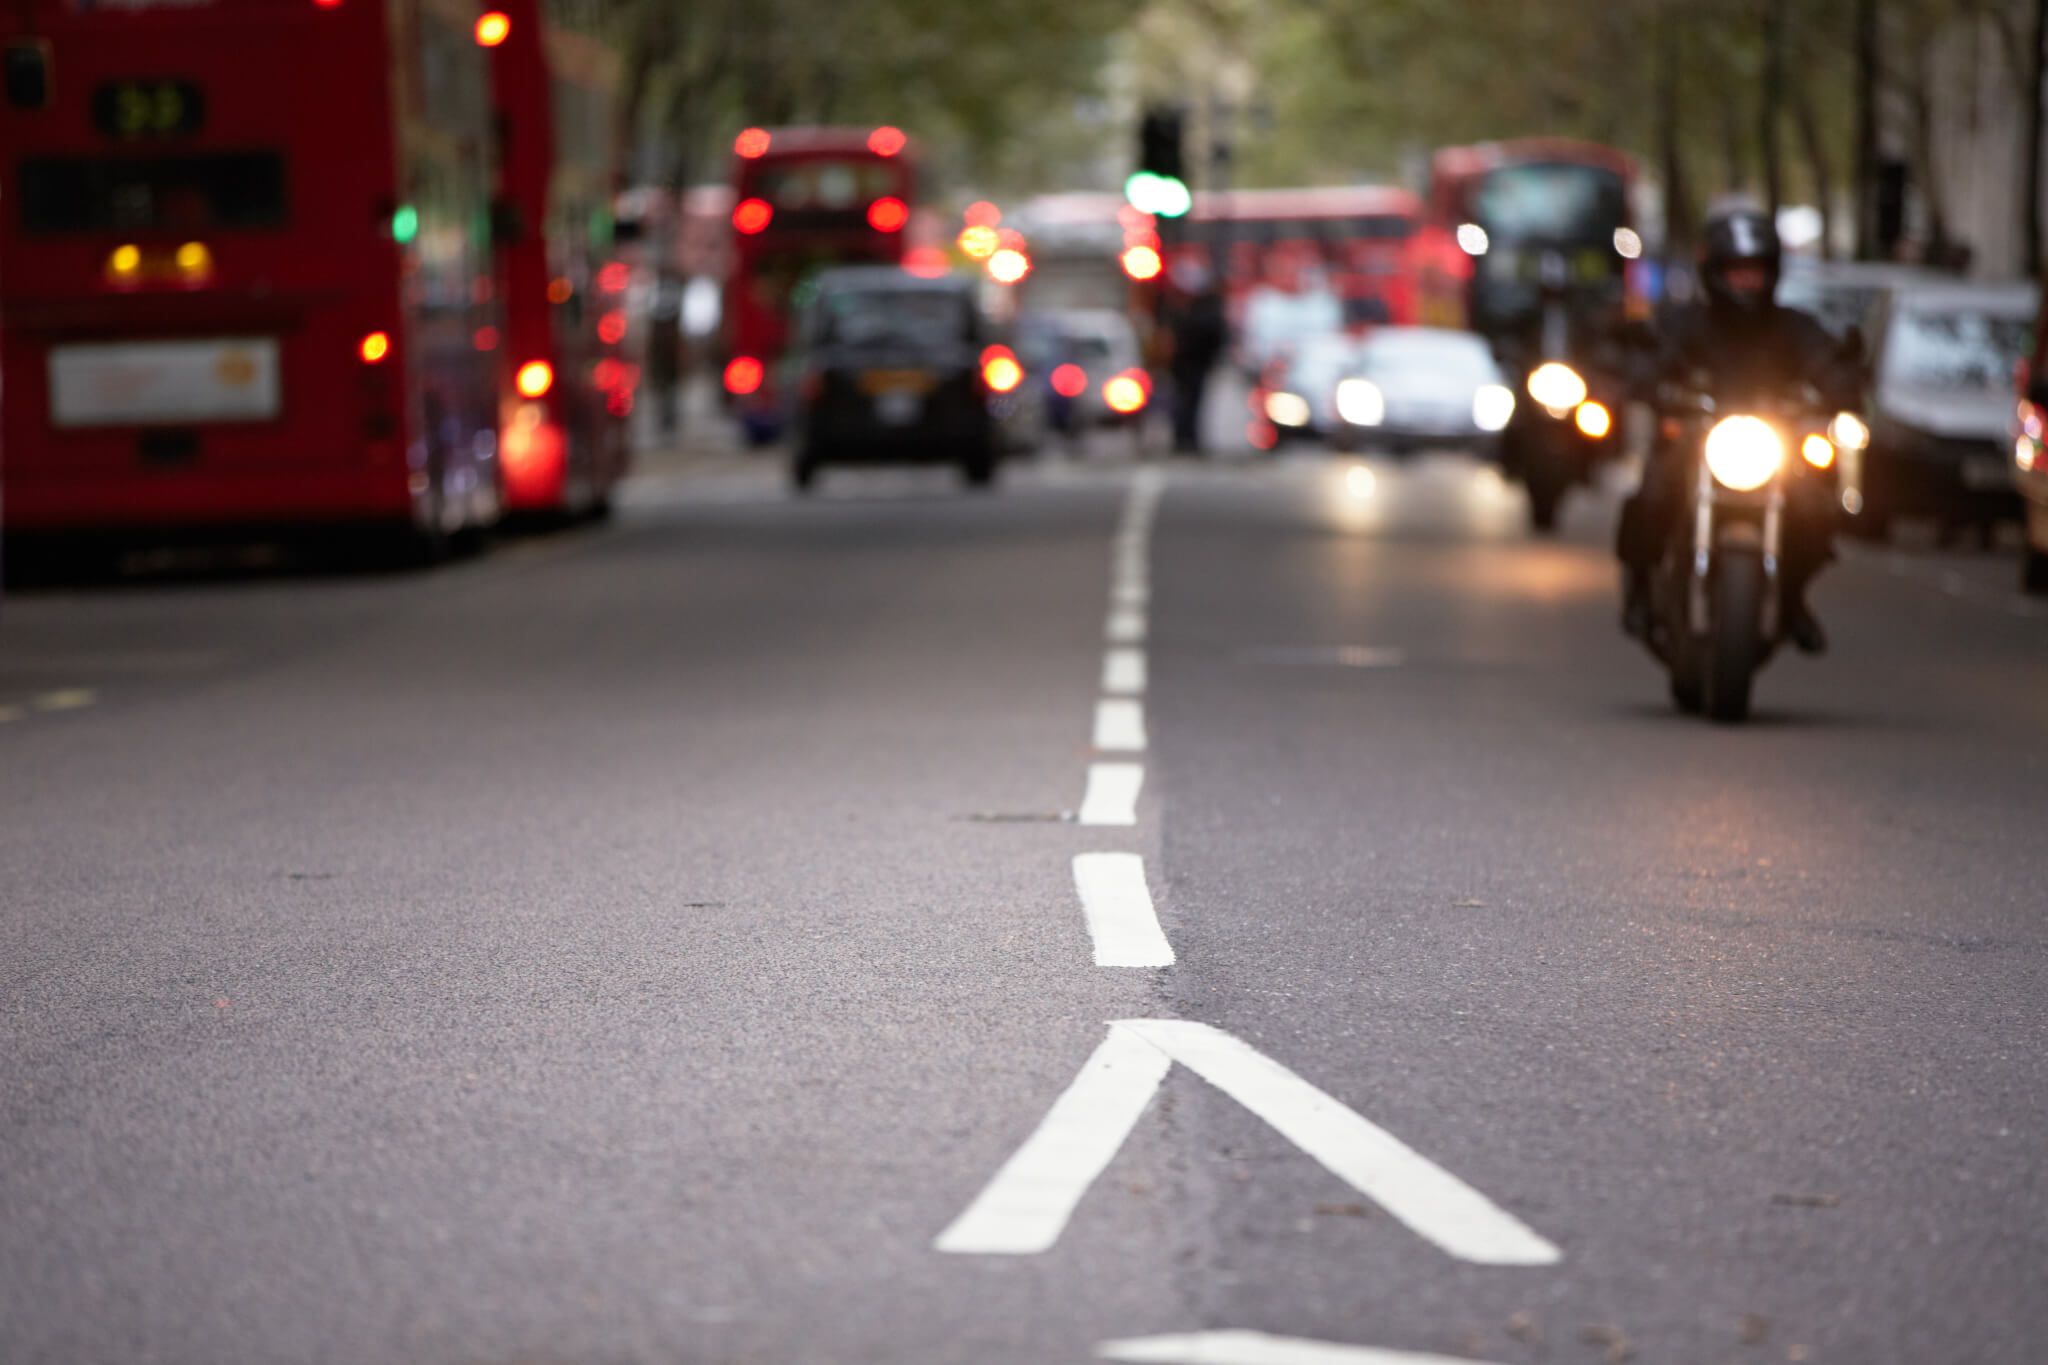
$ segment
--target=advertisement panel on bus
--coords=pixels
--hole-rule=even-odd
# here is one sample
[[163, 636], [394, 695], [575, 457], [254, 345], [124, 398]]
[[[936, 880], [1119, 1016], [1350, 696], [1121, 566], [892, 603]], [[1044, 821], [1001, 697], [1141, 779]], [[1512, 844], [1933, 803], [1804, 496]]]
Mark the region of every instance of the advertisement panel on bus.
[[376, 520], [437, 536], [486, 523], [497, 515], [495, 349], [502, 321], [492, 290], [488, 201], [492, 172], [488, 75], [471, 8], [455, 0], [209, 0], [198, 4], [90, 6], [67, 0], [29, 0], [0, 14], [8, 65], [0, 150], [7, 204], [0, 217], [0, 356], [4, 358], [5, 520], [13, 531]]
[[914, 150], [900, 129], [749, 128], [737, 135], [731, 177], [735, 202], [731, 210], [732, 254], [724, 317], [727, 356], [723, 381], [730, 402], [751, 441], [764, 443], [778, 436], [783, 422], [783, 387], [780, 374], [803, 284], [832, 265], [900, 263], [917, 192]]

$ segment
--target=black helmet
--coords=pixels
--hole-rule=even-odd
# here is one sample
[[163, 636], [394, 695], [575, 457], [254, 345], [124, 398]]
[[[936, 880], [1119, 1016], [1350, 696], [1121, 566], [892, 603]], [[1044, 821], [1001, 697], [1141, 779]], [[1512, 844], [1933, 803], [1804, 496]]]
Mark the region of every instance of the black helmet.
[[[1782, 246], [1773, 221], [1767, 212], [1747, 205], [1715, 211], [1706, 220], [1700, 259], [1700, 280], [1710, 301], [1716, 305], [1754, 311], [1770, 305], [1781, 271]], [[1731, 282], [1731, 270], [1739, 277]]]

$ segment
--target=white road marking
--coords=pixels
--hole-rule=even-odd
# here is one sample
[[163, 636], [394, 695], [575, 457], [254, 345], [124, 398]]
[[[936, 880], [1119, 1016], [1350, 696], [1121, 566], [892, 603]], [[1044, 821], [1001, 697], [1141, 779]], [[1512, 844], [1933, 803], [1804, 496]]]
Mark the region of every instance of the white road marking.
[[[1488, 1265], [1544, 1265], [1561, 1259], [1558, 1249], [1473, 1189], [1331, 1097], [1240, 1041], [1206, 1024], [1174, 1020], [1116, 1020], [1109, 1023], [1110, 1034], [1040, 1126], [937, 1243], [939, 1250], [1029, 1255], [1052, 1246], [1089, 1184], [1100, 1174], [1162, 1080], [1171, 1061], [1181, 1062], [1255, 1113], [1324, 1166], [1423, 1237], [1457, 1259]], [[1145, 1044], [1157, 1055], [1150, 1065], [1125, 1040]]]
[[1146, 658], [1143, 650], [1127, 647], [1113, 647], [1105, 652], [1101, 686], [1103, 691], [1111, 693], [1134, 694], [1145, 692], [1147, 682]]
[[49, 691], [41, 694], [32, 699], [31, 705], [38, 711], [58, 711], [76, 709], [92, 705], [97, 699], [94, 690], [82, 688], [69, 688]]
[[17, 720], [23, 717], [26, 713], [22, 707], [15, 705], [0, 705], [0, 723], [5, 723]]
[[958, 1254], [1036, 1254], [1055, 1244], [1079, 1199], [1115, 1155], [1172, 1064], [1168, 1055], [1131, 1033], [1113, 1029], [1029, 1139], [1009, 1159], [982, 1193], [935, 1241], [937, 1251]]
[[1162, 967], [1174, 964], [1174, 952], [1160, 926], [1146, 880], [1142, 856], [1118, 851], [1078, 854], [1073, 861], [1074, 880], [1093, 944], [1095, 965], [1106, 967]]
[[1322, 1342], [1249, 1331], [1211, 1331], [1109, 1341], [1097, 1345], [1096, 1354], [1103, 1359], [1159, 1365], [1486, 1365], [1482, 1362], [1433, 1354]]
[[1148, 746], [1142, 703], [1134, 699], [1102, 699], [1097, 702], [1094, 729], [1093, 744], [1096, 749], [1106, 751], [1141, 752]]
[[1119, 644], [1135, 644], [1143, 641], [1146, 634], [1146, 619], [1142, 610], [1125, 606], [1116, 606], [1105, 621], [1105, 636], [1108, 641]]
[[1143, 783], [1144, 770], [1141, 764], [1118, 762], [1090, 764], [1083, 800], [1077, 816], [1081, 825], [1127, 826], [1136, 824], [1135, 806]]
[[1142, 608], [1147, 604], [1149, 597], [1149, 588], [1144, 583], [1118, 583], [1112, 590], [1112, 602], [1119, 607]]
[[1559, 1250], [1477, 1191], [1304, 1080], [1226, 1033], [1193, 1021], [1139, 1020], [1120, 1024], [1157, 1045], [1253, 1111], [1333, 1173], [1376, 1202], [1418, 1234], [1460, 1260], [1489, 1265], [1542, 1265], [1560, 1260]]

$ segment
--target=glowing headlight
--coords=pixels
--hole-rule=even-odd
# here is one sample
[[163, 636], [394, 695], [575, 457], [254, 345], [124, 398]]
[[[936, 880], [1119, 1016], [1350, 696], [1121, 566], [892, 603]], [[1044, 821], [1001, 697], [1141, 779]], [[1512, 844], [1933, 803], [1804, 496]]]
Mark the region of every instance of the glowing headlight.
[[1635, 260], [1641, 256], [1643, 249], [1643, 243], [1639, 234], [1629, 227], [1624, 226], [1616, 228], [1613, 234], [1613, 241], [1616, 252], [1625, 259]]
[[1335, 390], [1335, 402], [1339, 416], [1347, 423], [1356, 426], [1378, 426], [1383, 422], [1385, 414], [1384, 398], [1379, 388], [1370, 381], [1362, 378], [1352, 377], [1340, 381]]
[[1827, 437], [1835, 447], [1850, 450], [1863, 450], [1869, 445], [1870, 433], [1868, 427], [1856, 414], [1841, 411], [1832, 419], [1827, 430]]
[[1277, 426], [1302, 427], [1308, 425], [1311, 417], [1311, 407], [1302, 396], [1288, 391], [1275, 391], [1267, 395], [1265, 403], [1266, 416]]
[[1575, 424], [1580, 432], [1588, 437], [1596, 440], [1605, 438], [1612, 429], [1612, 415], [1605, 406], [1595, 401], [1587, 401], [1580, 404], [1574, 415]]
[[1489, 236], [1481, 226], [1475, 223], [1465, 223], [1458, 227], [1455, 234], [1457, 245], [1470, 256], [1477, 257], [1487, 254], [1490, 246]]
[[1818, 469], [1826, 469], [1833, 464], [1837, 449], [1827, 437], [1817, 434], [1810, 434], [1803, 439], [1800, 452], [1807, 463]]
[[1538, 403], [1559, 413], [1574, 408], [1587, 397], [1586, 383], [1567, 365], [1557, 362], [1549, 362], [1540, 366], [1530, 374], [1527, 383], [1528, 392]]
[[1496, 432], [1505, 428], [1513, 414], [1515, 399], [1511, 390], [1501, 385], [1483, 385], [1475, 391], [1472, 411], [1475, 425], [1483, 431]]
[[1748, 416], [1731, 416], [1721, 421], [1709, 432], [1705, 445], [1705, 457], [1711, 473], [1723, 485], [1736, 491], [1748, 491], [1761, 487], [1777, 473], [1785, 457], [1784, 443], [1775, 430], [1763, 420]]

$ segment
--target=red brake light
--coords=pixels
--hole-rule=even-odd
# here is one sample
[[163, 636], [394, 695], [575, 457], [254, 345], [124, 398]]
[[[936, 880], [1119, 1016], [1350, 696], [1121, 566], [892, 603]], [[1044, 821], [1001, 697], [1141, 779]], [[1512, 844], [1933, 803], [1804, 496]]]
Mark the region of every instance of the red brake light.
[[520, 367], [515, 378], [515, 386], [522, 396], [529, 399], [537, 399], [547, 394], [552, 386], [553, 374], [551, 365], [546, 360], [531, 360]]
[[315, 6], [319, 8], [328, 9], [338, 8], [342, 0], [314, 0]]
[[734, 148], [736, 155], [746, 159], [753, 159], [764, 155], [769, 149], [772, 137], [765, 129], [750, 127], [739, 133], [735, 139]]
[[387, 333], [380, 331], [375, 331], [364, 335], [359, 344], [359, 354], [364, 363], [373, 364], [381, 362], [390, 352], [391, 341]]
[[630, 269], [624, 262], [613, 262], [606, 265], [598, 272], [597, 281], [601, 290], [608, 293], [619, 293], [624, 291], [630, 282]]
[[766, 228], [772, 220], [774, 209], [767, 201], [757, 198], [751, 198], [738, 203], [733, 210], [732, 223], [740, 233], [748, 235], [757, 234]]
[[1007, 393], [1017, 389], [1024, 377], [1024, 370], [1012, 351], [1006, 346], [995, 344], [985, 348], [980, 357], [982, 377], [988, 388], [994, 393]]
[[976, 201], [968, 206], [963, 215], [963, 220], [968, 226], [994, 228], [1000, 223], [1002, 216], [1000, 209], [993, 203], [986, 201]]
[[597, 332], [600, 340], [608, 345], [617, 345], [624, 337], [627, 330], [627, 319], [624, 311], [615, 309], [604, 314], [598, 321]]
[[1113, 411], [1122, 414], [1134, 413], [1144, 407], [1149, 397], [1149, 386], [1136, 370], [1126, 370], [1114, 376], [1104, 384], [1102, 392], [1104, 401]]
[[904, 254], [903, 267], [907, 272], [922, 278], [940, 278], [949, 273], [950, 267], [944, 252], [940, 248], [929, 246], [912, 248]]
[[901, 130], [892, 126], [883, 126], [875, 129], [867, 139], [868, 148], [878, 156], [893, 157], [903, 149], [907, 142], [907, 137]]
[[475, 23], [474, 32], [475, 40], [479, 46], [493, 47], [503, 44], [509, 35], [510, 21], [507, 15], [498, 11], [489, 11], [480, 16]]
[[894, 197], [885, 197], [873, 201], [868, 208], [867, 217], [870, 226], [881, 232], [894, 232], [900, 230], [908, 220], [909, 212], [903, 201]]
[[760, 360], [747, 356], [739, 356], [730, 361], [724, 372], [724, 383], [728, 392], [735, 395], [749, 395], [759, 390], [765, 376], [764, 366]]
[[1141, 282], [1156, 278], [1161, 273], [1163, 263], [1157, 250], [1148, 245], [1129, 246], [1122, 254], [1120, 260], [1125, 273], [1132, 279]]
[[1050, 376], [1050, 385], [1058, 395], [1071, 399], [1079, 396], [1086, 390], [1088, 381], [1085, 371], [1077, 364], [1063, 363], [1054, 369]]

